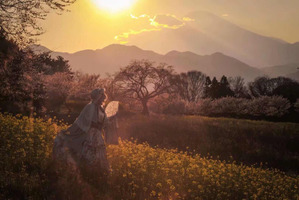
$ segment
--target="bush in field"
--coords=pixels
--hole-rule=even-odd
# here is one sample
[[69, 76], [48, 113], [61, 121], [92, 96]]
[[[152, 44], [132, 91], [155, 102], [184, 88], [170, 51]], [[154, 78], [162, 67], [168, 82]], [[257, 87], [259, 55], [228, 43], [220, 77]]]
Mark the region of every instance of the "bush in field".
[[276, 117], [280, 117], [288, 113], [289, 108], [291, 107], [290, 102], [286, 99], [282, 97], [278, 96], [270, 96], [272, 97], [267, 96], [263, 96], [261, 97], [252, 99], [252, 100], [248, 102], [248, 114], [254, 116], [259, 116]]
[[23, 117], [19, 115], [15, 116], [3, 114], [0, 113], [0, 167], [0, 185], [1, 195], [8, 199], [23, 199], [21, 198], [30, 199], [30, 198], [37, 199], [41, 199], [41, 195], [43, 194], [47, 181], [45, 172], [48, 166], [50, 160], [53, 144], [53, 139], [57, 132], [59, 127], [49, 119], [48, 121], [43, 121], [42, 119], [36, 118]]
[[[152, 99], [149, 104], [149, 110], [154, 113], [162, 113], [166, 114], [167, 110], [168, 110], [169, 106], [173, 107], [172, 104], [177, 104], [177, 102], [183, 102], [185, 105], [185, 101], [178, 97], [178, 95], [166, 94], [162, 94]], [[180, 112], [170, 111], [174, 114], [182, 114], [186, 112], [182, 111], [184, 112]], [[175, 110], [177, 110], [176, 107]], [[177, 109], [180, 110], [182, 109]]]
[[297, 199], [299, 196], [298, 186], [299, 182], [299, 177], [290, 177], [277, 170], [271, 170], [252, 167], [210, 159], [204, 158], [196, 154], [192, 156], [176, 150], [169, 150], [157, 148], [152, 148], [147, 144], [138, 144], [131, 142], [120, 142], [118, 146], [114, 145], [108, 146], [108, 157], [113, 169], [111, 177], [111, 194], [114, 199], [212, 199], [210, 200], [222, 199]]
[[[225, 97], [217, 99], [203, 99], [195, 103], [191, 103], [177, 100], [170, 103], [166, 106], [164, 110], [167, 110], [167, 114], [175, 113], [176, 114], [198, 115], [211, 116], [239, 117], [246, 117], [250, 118], [259, 117], [282, 117], [288, 113], [291, 106], [288, 100], [282, 97], [278, 96], [262, 96], [262, 97], [251, 99], [239, 98], [229, 97]], [[173, 111], [170, 110], [173, 109]]]
[[201, 115], [199, 114], [206, 113], [202, 115], [211, 115], [213, 106], [213, 100], [209, 98], [205, 98], [207, 99], [202, 99], [202, 100], [196, 103], [190, 104], [188, 105], [186, 110], [186, 114]]
[[228, 116], [238, 116], [246, 114], [247, 114], [246, 111], [247, 110], [251, 108], [248, 108], [248, 101], [247, 99], [243, 99], [231, 97], [226, 97], [218, 99], [212, 101], [210, 113], [215, 114], [213, 115]]
[[171, 103], [164, 107], [163, 112], [165, 114], [169, 114], [173, 115], [180, 114], [184, 114], [185, 112], [186, 102], [182, 100], [178, 99], [177, 100], [172, 103]]
[[298, 112], [299, 112], [299, 100], [298, 98], [295, 104], [294, 103], [295, 111]]

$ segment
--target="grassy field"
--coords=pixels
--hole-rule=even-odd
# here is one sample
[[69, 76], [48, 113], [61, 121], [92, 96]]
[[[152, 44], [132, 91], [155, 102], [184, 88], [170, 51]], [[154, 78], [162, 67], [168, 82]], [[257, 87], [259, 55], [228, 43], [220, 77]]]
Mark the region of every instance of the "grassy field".
[[233, 160], [247, 164], [258, 164], [262, 162], [269, 167], [278, 168], [287, 172], [299, 173], [299, 124], [293, 123], [276, 123], [272, 122], [224, 118], [215, 118], [196, 116], [163, 116], [145, 117], [139, 116], [128, 119], [126, 118], [120, 122], [120, 135], [125, 138], [134, 138], [141, 142], [147, 142], [152, 146], [159, 146], [165, 148], [176, 148], [180, 150], [195, 152], [205, 156], [209, 156], [218, 157], [222, 160]]
[[197, 155], [190, 156], [183, 152], [158, 148], [152, 148], [146, 144], [137, 144], [133, 142], [122, 142], [118, 145], [112, 145], [108, 147], [109, 157], [113, 171], [111, 178], [114, 199], [209, 199], [213, 200], [218, 199], [299, 199], [299, 177], [290, 177], [279, 171], [246, 166], [212, 159], [207, 159]]
[[[103, 190], [103, 183], [94, 184], [93, 180], [98, 179], [96, 173], [83, 177], [84, 182], [76, 180], [76, 176], [72, 175], [67, 168], [55, 168], [51, 158], [51, 152], [55, 135], [62, 127], [51, 120], [45, 121], [41, 119], [0, 114], [0, 166], [0, 188], [1, 192], [0, 199], [110, 199], [250, 199], [299, 199], [299, 176], [294, 174], [287, 174], [279, 170], [241, 164], [237, 163], [231, 159], [227, 161], [213, 157], [202, 156], [191, 150], [192, 154], [180, 150], [152, 147], [148, 144], [139, 144], [135, 142], [121, 141], [119, 145], [109, 145], [107, 149], [112, 171], [108, 178], [108, 190]], [[167, 117], [160, 119], [156, 118], [136, 119], [133, 127], [130, 123], [131, 119], [121, 123], [123, 130], [131, 130], [136, 135], [138, 126], [145, 139], [152, 130], [156, 134], [174, 134], [173, 144], [168, 138], [167, 145], [182, 148], [192, 137], [187, 140], [183, 140], [183, 135], [190, 132], [182, 134], [182, 130], [188, 130], [192, 128], [196, 130], [201, 126], [200, 132], [206, 134], [219, 126], [218, 131], [222, 130], [222, 134], [228, 137], [228, 132], [232, 132], [230, 137], [236, 137], [238, 130], [241, 135], [245, 134], [240, 127], [233, 129], [231, 121], [247, 125], [245, 130], [265, 130], [266, 122], [243, 121], [224, 119], [220, 119], [185, 117], [181, 118]], [[271, 124], [264, 133], [268, 138], [280, 136], [282, 143], [288, 136], [293, 139], [298, 127], [296, 124], [276, 124], [277, 126]], [[157, 143], [155, 136], [148, 143]], [[202, 143], [206, 145], [213, 139], [207, 139]], [[276, 132], [271, 133], [271, 130], [281, 126]], [[289, 134], [284, 137], [280, 135], [285, 133]], [[190, 152], [191, 144], [189, 148], [183, 147]], [[211, 148], [217, 143], [210, 143]], [[200, 146], [195, 139], [194, 144]], [[145, 128], [149, 123], [151, 128]], [[195, 132], [193, 136], [199, 134], [199, 132]], [[239, 145], [244, 144], [243, 139]], [[168, 123], [162, 124], [163, 120]]]

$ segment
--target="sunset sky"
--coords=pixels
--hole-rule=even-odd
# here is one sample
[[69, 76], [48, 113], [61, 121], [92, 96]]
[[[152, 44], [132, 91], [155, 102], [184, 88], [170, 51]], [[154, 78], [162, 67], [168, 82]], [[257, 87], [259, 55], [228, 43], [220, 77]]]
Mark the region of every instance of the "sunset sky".
[[[124, 44], [129, 41], [132, 34], [139, 34], [145, 31], [159, 31], [165, 28], [170, 28], [174, 29], [179, 28], [193, 20], [185, 17], [190, 13], [199, 10], [208, 11], [233, 23], [248, 30], [267, 36], [278, 38], [286, 41], [292, 43], [299, 41], [299, 0], [193, 0], [126, 0], [122, 6], [114, 6], [106, 2], [121, 2], [125, 0], [77, 0], [77, 2], [69, 7], [70, 12], [65, 12], [61, 15], [52, 12], [45, 21], [41, 22], [42, 26], [46, 32], [39, 39], [39, 43], [54, 51], [74, 52], [86, 49], [99, 49], [114, 43]], [[174, 20], [165, 20], [168, 22], [163, 23], [163, 17], [169, 16]], [[156, 19], [159, 18], [159, 23]]]

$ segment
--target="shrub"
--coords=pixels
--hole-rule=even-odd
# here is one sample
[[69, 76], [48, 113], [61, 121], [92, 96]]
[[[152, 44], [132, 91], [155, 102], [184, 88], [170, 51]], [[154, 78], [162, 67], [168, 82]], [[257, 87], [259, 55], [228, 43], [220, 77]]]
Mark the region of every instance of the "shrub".
[[[182, 114], [193, 115], [216, 116], [230, 117], [234, 117], [257, 118], [255, 117], [263, 118], [267, 118], [272, 117], [279, 118], [284, 116], [288, 113], [291, 106], [290, 102], [286, 99], [282, 97], [278, 96], [263, 96], [258, 98], [250, 99], [230, 97], [225, 97], [217, 99], [203, 99], [195, 103], [189, 103], [181, 101], [169, 103], [167, 107], [167, 113], [171, 113], [171, 109], [179, 115], [183, 110], [186, 111]], [[181, 105], [184, 103], [186, 105]], [[179, 110], [180, 112], [175, 111]]]
[[299, 113], [299, 99], [297, 99], [296, 103], [294, 105], [295, 111]]
[[247, 105], [245, 104], [249, 101], [247, 99], [243, 99], [231, 97], [226, 97], [218, 99], [217, 99], [212, 102], [212, 110], [211, 112], [216, 115], [225, 116], [238, 116], [246, 114], [246, 109]]
[[282, 97], [278, 96], [270, 96], [272, 97], [267, 96], [263, 96], [261, 97], [252, 99], [252, 100], [248, 102], [248, 107], [249, 115], [256, 116], [276, 117], [281, 117], [286, 114], [287, 114], [290, 107], [291, 107], [290, 102], [286, 99]]
[[[213, 100], [209, 98], [205, 99], [203, 99], [198, 102], [194, 103], [188, 103], [187, 107], [186, 108], [186, 113], [184, 114], [195, 115], [211, 115], [212, 111], [212, 106]], [[203, 114], [204, 113], [206, 114]]]
[[170, 115], [184, 114], [185, 112], [186, 103], [183, 101], [179, 99], [178, 100], [171, 103], [166, 106], [165, 107], [163, 110], [163, 114], [172, 114]]

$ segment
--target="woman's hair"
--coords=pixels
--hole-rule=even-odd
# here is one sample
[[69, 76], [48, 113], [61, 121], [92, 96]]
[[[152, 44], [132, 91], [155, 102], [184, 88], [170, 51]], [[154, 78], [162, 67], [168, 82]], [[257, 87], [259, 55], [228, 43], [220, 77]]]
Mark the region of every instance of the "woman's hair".
[[98, 89], [94, 89], [91, 93], [91, 98], [93, 102], [97, 101], [98, 99], [102, 97], [102, 95], [104, 95], [106, 100], [107, 97], [105, 93], [105, 90], [102, 88], [96, 88]]

